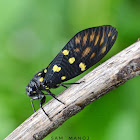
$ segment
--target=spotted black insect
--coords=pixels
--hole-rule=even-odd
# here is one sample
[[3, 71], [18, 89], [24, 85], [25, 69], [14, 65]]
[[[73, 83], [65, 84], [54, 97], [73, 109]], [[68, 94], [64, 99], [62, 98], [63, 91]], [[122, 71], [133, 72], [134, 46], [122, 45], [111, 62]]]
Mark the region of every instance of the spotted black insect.
[[[29, 83], [26, 88], [27, 95], [32, 98], [31, 99], [31, 103], [34, 111], [35, 112], [34, 106], [32, 101], [41, 99], [40, 104], [40, 106], [46, 115], [48, 116], [48, 115], [44, 110], [42, 106], [46, 99], [45, 95], [50, 95], [54, 98], [60, 102], [65, 104], [58, 99], [57, 99], [53, 93], [51, 93], [50, 89], [52, 88], [56, 88], [60, 86], [66, 87], [65, 84], [67, 83], [63, 83], [63, 82], [71, 79], [79, 75], [95, 64], [104, 57], [111, 48], [113, 45], [117, 37], [117, 30], [113, 27], [109, 25], [104, 25], [106, 26], [102, 26], [90, 28], [83, 30], [76, 34], [65, 46], [58, 54], [51, 63], [50, 63], [48, 67], [37, 73], [34, 76]], [[41, 91], [45, 91], [48, 93], [46, 94]]]

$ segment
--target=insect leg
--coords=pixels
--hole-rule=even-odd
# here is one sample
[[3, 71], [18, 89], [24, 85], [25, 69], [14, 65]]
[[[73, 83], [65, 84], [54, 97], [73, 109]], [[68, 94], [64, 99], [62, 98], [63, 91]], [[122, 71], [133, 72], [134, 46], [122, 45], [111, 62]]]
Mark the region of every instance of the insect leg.
[[49, 91], [48, 94], [49, 95], [50, 95], [55, 99], [63, 104], [66, 104], [64, 103], [55, 97], [55, 94], [54, 94]]
[[83, 83], [85, 81], [82, 81], [78, 83], [62, 83], [57, 86], [62, 86], [66, 88], [68, 88], [68, 87], [64, 85], [68, 85], [79, 84]]
[[30, 99], [32, 107], [34, 112], [35, 112], [35, 107], [34, 109], [33, 100], [35, 100], [31, 98], [31, 101]]
[[43, 108], [44, 107], [42, 107], [46, 100], [46, 99], [45, 95], [41, 100], [40, 102], [40, 106], [43, 111], [45, 114], [50, 120], [51, 122], [52, 120], [49, 116], [45, 111]]
[[61, 83], [61, 84], [58, 85], [58, 87], [62, 86], [66, 88], [67, 89], [69, 87], [66, 86]]
[[77, 84], [81, 84], [79, 83], [62, 83], [65, 85], [70, 85]]
[[62, 83], [66, 85], [79, 84], [84, 83], [86, 81], [81, 81], [77, 83]]

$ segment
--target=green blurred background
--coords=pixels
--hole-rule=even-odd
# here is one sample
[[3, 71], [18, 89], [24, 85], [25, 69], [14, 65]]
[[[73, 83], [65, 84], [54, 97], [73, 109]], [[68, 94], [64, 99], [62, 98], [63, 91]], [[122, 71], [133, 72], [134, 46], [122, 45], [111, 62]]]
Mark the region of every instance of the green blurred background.
[[[118, 37], [115, 44], [111, 50], [96, 66], [102, 63], [134, 42], [140, 37], [140, 0], [119, 0], [115, 1], [109, 0], [71, 0], [67, 1], [61, 0], [60, 1], [54, 0], [51, 1], [47, 0], [7, 0], [0, 2], [0, 79], [0, 139], [3, 139], [32, 114], [33, 112], [30, 102], [30, 100], [25, 93], [25, 87], [36, 72], [45, 68], [70, 39], [72, 37], [79, 31], [90, 27], [109, 24], [117, 28], [118, 32]], [[67, 121], [60, 127], [44, 139], [50, 140], [53, 138], [63, 137], [64, 140], [69, 136], [84, 137], [82, 136], [88, 137], [92, 140], [140, 140], [140, 77], [136, 77], [103, 97], [85, 108], [85, 109]], [[56, 94], [60, 93], [65, 88], [60, 88], [52, 91]], [[35, 101], [36, 108], [39, 108], [39, 101]], [[78, 80], [81, 76], [72, 80], [73, 81]], [[47, 100], [51, 100], [50, 96]]]

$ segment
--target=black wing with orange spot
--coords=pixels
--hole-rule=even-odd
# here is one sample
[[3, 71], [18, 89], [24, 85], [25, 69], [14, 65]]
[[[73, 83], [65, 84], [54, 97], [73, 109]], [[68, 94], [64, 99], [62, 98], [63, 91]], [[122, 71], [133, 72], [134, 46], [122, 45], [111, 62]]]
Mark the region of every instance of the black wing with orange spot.
[[109, 25], [105, 25], [107, 26], [103, 26], [95, 27], [83, 30], [76, 34], [65, 46], [58, 54], [50, 64], [47, 68], [47, 72], [44, 77], [45, 83], [49, 83], [50, 87], [56, 85], [73, 78], [77, 76], [82, 73], [95, 64], [103, 58], [111, 48], [113, 45], [117, 37], [117, 30], [113, 27]]

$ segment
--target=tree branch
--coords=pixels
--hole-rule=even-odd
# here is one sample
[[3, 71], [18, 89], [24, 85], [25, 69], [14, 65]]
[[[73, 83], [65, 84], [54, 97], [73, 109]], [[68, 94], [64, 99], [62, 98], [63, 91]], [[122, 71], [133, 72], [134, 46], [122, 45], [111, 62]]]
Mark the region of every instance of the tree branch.
[[108, 60], [90, 72], [78, 81], [86, 81], [78, 85], [73, 85], [71, 86], [60, 94], [59, 94], [57, 98], [66, 104], [64, 105], [62, 104], [56, 100], [53, 99], [44, 105], [44, 109], [49, 115], [52, 119], [52, 121], [49, 120], [41, 109], [40, 109], [31, 116], [4, 139], [7, 140], [15, 139], [20, 140], [28, 140], [37, 139], [39, 140], [43, 138], [53, 131], [61, 125], [68, 119], [79, 112], [80, 111], [86, 106], [92, 102], [96, 100], [105, 94], [121, 85], [127, 81], [128, 80], [136, 76], [140, 75], [140, 41], [138, 41], [119, 53]]

